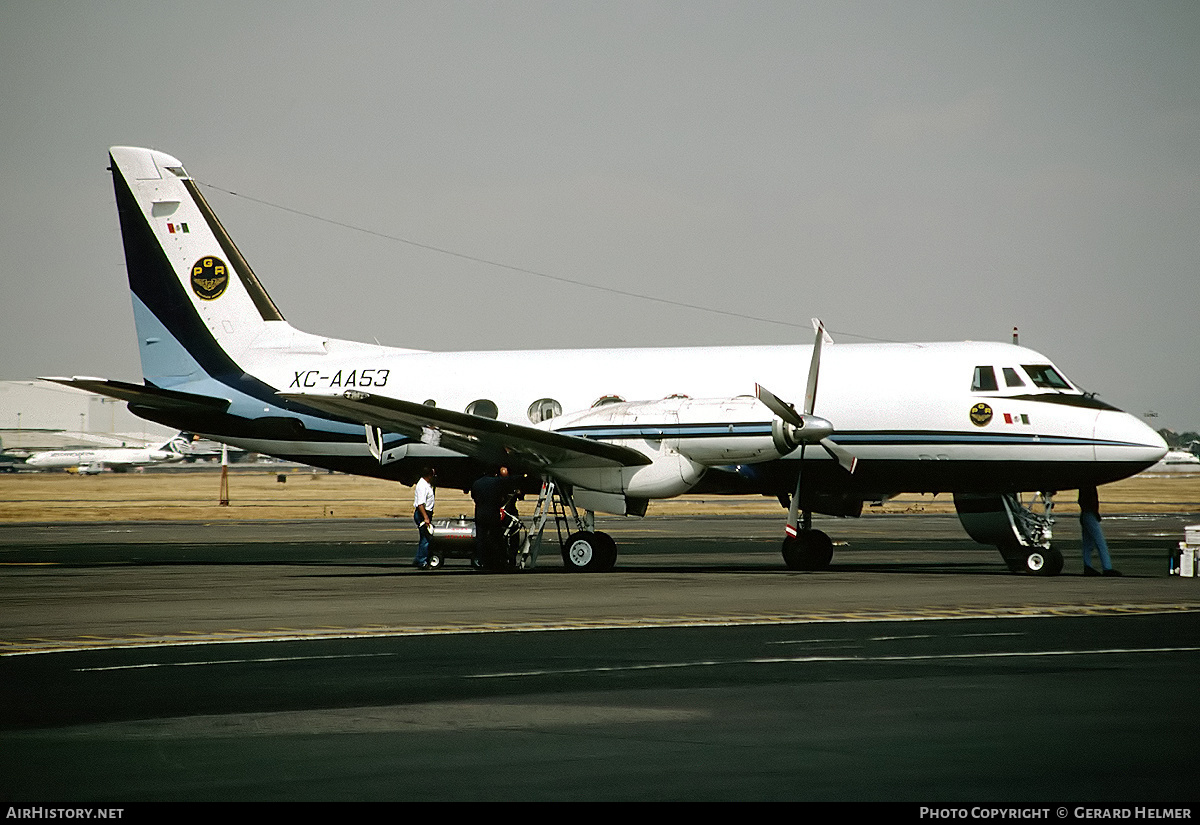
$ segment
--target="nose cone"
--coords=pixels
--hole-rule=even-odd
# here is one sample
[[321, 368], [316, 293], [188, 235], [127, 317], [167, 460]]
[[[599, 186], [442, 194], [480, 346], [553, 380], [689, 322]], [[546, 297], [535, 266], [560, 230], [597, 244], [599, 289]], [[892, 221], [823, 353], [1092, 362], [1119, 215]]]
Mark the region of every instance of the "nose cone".
[[1153, 465], [1166, 454], [1168, 447], [1160, 435], [1144, 423], [1130, 414], [1113, 410], [1102, 410], [1097, 417], [1094, 432], [1096, 462], [1106, 465], [1116, 474], [1111, 480], [1115, 480], [1133, 475]]

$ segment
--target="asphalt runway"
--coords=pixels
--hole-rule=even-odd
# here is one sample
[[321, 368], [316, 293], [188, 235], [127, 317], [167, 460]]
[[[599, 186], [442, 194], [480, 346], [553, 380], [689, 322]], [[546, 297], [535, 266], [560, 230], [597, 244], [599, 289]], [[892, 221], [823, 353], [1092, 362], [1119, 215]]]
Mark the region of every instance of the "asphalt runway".
[[1055, 529], [1068, 563], [1064, 575], [1047, 579], [1010, 575], [997, 552], [966, 539], [953, 516], [878, 516], [819, 523], [838, 542], [832, 569], [815, 573], [787, 572], [778, 554], [778, 523], [759, 517], [666, 517], [601, 524], [622, 547], [616, 572], [596, 575], [570, 574], [552, 552], [533, 570], [507, 575], [474, 574], [462, 560], [430, 573], [410, 568], [415, 528], [395, 520], [0, 526], [0, 797], [5, 802], [105, 803], [200, 800], [868, 800], [938, 802], [1193, 804], [1197, 736], [1190, 707], [1200, 671], [1200, 580], [1166, 576], [1169, 550], [1200, 517], [1186, 514], [1106, 518], [1104, 524], [1121, 578], [1080, 577], [1077, 525], [1064, 518]]

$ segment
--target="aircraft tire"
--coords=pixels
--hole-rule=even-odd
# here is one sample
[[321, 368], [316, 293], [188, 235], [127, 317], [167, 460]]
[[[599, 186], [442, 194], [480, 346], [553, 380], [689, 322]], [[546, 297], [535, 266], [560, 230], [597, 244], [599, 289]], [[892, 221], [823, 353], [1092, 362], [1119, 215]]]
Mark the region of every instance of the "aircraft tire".
[[785, 538], [782, 547], [783, 558], [788, 569], [793, 570], [809, 571], [825, 569], [831, 563], [833, 552], [832, 541], [828, 535], [818, 530], [801, 531], [796, 537]]
[[1064, 565], [1064, 560], [1061, 552], [1054, 548], [1028, 548], [1024, 556], [1022, 566], [1022, 571], [1033, 575], [1049, 577], [1059, 575]]
[[608, 534], [603, 532], [596, 532], [595, 536], [600, 546], [602, 562], [599, 572], [610, 572], [615, 566], [617, 555], [617, 548], [615, 540]]
[[584, 572], [607, 572], [613, 569], [617, 555], [615, 542], [608, 534], [588, 531], [579, 531], [569, 536], [562, 549], [562, 556], [565, 567], [569, 570]]

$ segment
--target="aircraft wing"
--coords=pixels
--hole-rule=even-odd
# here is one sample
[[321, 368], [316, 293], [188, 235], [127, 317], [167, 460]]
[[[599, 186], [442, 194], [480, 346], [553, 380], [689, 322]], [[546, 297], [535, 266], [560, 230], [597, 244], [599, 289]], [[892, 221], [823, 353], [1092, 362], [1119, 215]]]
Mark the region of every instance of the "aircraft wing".
[[339, 395], [280, 393], [282, 397], [340, 416], [436, 445], [494, 464], [517, 461], [537, 467], [626, 467], [649, 465], [650, 459], [638, 451], [617, 445], [516, 424], [358, 391], [348, 391]]
[[143, 407], [167, 411], [184, 411], [188, 412], [203, 411], [223, 412], [231, 405], [229, 400], [159, 388], [151, 385], [137, 384], [108, 379], [81, 377], [48, 377], [40, 379], [115, 398]]

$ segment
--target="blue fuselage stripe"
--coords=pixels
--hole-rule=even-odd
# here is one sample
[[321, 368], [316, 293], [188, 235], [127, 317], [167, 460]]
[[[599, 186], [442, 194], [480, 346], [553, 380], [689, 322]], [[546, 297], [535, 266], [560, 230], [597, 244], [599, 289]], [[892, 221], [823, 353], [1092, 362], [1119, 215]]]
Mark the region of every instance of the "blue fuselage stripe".
[[558, 433], [593, 439], [621, 439], [646, 438], [653, 439], [676, 438], [695, 438], [729, 436], [770, 436], [772, 427], [770, 423], [716, 423], [710, 424], [615, 425], [607, 426], [569, 427], [557, 430]]
[[[967, 446], [990, 445], [1050, 445], [1144, 447], [1148, 445], [1133, 442], [1117, 441], [1091, 438], [1030, 433], [1000, 433], [940, 431], [847, 431], [837, 433], [830, 437], [833, 442], [842, 446], [889, 446], [950, 445]], [[769, 436], [772, 430], [771, 423], [699, 424], [623, 425], [568, 427], [556, 431], [563, 434], [592, 439], [646, 439], [734, 437], [756, 437]]]

